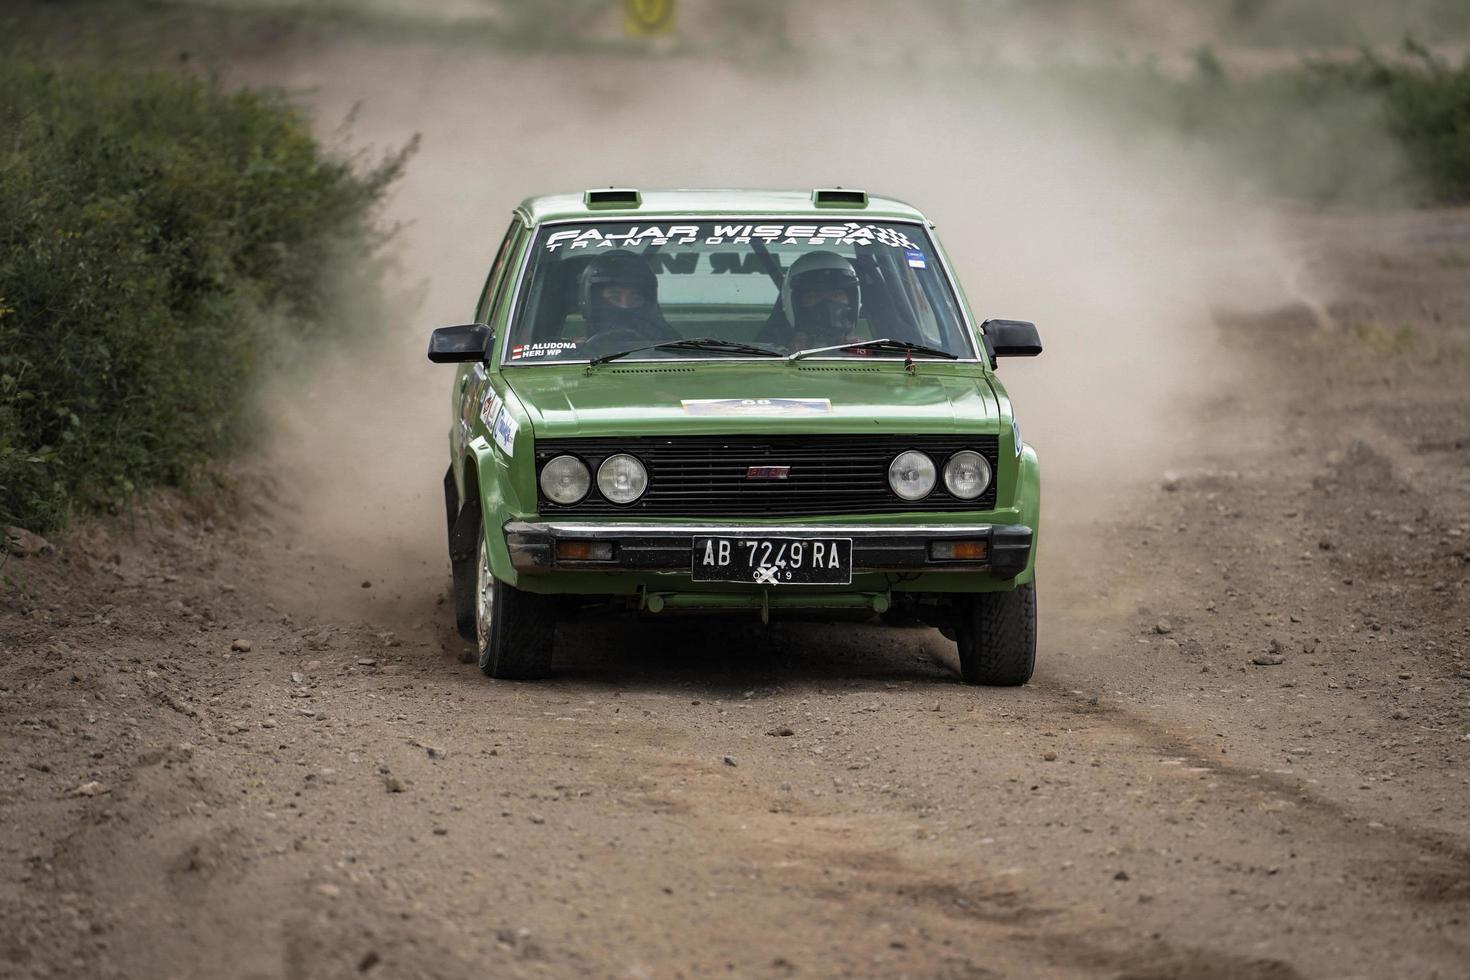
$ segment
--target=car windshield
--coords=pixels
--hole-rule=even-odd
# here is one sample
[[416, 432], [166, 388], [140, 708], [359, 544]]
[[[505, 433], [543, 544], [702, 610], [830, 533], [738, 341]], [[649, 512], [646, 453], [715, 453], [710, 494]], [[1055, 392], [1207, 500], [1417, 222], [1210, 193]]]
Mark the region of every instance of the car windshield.
[[[502, 358], [508, 366], [586, 361], [626, 352], [628, 360], [740, 358], [834, 348], [811, 356], [871, 358], [975, 357], [974, 348], [930, 238], [921, 224], [906, 222], [804, 223], [787, 219], [733, 221], [669, 220], [545, 224], [537, 233]], [[877, 340], [894, 342], [843, 348]]]

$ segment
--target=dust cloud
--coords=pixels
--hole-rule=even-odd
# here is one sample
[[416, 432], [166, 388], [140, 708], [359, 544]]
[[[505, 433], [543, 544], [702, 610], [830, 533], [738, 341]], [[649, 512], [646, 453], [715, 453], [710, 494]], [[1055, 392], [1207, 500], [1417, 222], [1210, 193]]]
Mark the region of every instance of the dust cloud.
[[1186, 410], [1228, 382], [1210, 309], [1217, 304], [1275, 306], [1301, 292], [1303, 276], [1268, 209], [1253, 205], [1195, 148], [1162, 132], [1145, 141], [1126, 137], [1090, 103], [1034, 74], [1007, 77], [925, 67], [921, 61], [876, 66], [861, 58], [740, 65], [709, 58], [540, 55], [446, 51], [427, 44], [339, 40], [231, 67], [239, 81], [280, 85], [302, 92], [325, 125], [355, 109], [358, 142], [388, 149], [421, 132], [423, 144], [391, 202], [391, 216], [408, 223], [400, 242], [407, 279], [426, 283], [422, 307], [404, 319], [383, 351], [342, 352], [317, 381], [291, 393], [275, 407], [284, 427], [275, 458], [296, 495], [304, 543], [339, 561], [345, 577], [383, 580], [407, 596], [439, 590], [445, 579], [440, 481], [447, 462], [450, 370], [427, 365], [422, 350], [431, 326], [467, 320], [513, 206], [529, 194], [594, 186], [689, 187], [858, 187], [910, 201], [934, 218], [976, 315], [1034, 319], [1047, 349], [1039, 360], [1003, 362], [1000, 374], [1015, 399], [1024, 435], [1042, 454], [1049, 517], [1084, 523], [1137, 480], [1154, 480], [1180, 446], [1201, 436]]

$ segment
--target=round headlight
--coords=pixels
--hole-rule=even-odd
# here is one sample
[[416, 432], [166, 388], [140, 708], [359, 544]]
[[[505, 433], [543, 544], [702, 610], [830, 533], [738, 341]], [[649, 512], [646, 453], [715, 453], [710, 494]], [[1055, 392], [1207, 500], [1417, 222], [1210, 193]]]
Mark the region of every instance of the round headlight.
[[891, 463], [888, 472], [889, 483], [894, 493], [904, 500], [915, 501], [927, 496], [935, 486], [937, 474], [935, 464], [926, 454], [913, 450], [908, 450], [898, 455]]
[[1017, 458], [1021, 455], [1024, 447], [1018, 422], [1013, 419], [1012, 425], [1014, 451]]
[[646, 468], [637, 458], [626, 454], [616, 454], [605, 459], [598, 469], [597, 478], [598, 487], [603, 496], [614, 503], [627, 504], [637, 500], [647, 488], [648, 478]]
[[991, 468], [987, 460], [980, 454], [969, 450], [954, 453], [944, 467], [944, 479], [946, 487], [953, 496], [963, 500], [971, 500], [980, 496], [989, 485], [992, 474]]
[[575, 456], [562, 455], [551, 459], [542, 469], [539, 481], [542, 492], [550, 500], [557, 504], [568, 505], [576, 503], [584, 498], [590, 489], [591, 478], [587, 466]]

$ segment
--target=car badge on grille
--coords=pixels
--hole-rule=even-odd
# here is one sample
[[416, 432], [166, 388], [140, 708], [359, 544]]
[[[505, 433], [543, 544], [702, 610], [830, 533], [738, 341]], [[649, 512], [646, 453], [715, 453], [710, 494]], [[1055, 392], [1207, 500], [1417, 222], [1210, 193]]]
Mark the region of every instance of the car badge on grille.
[[747, 480], [785, 480], [789, 478], [790, 466], [750, 466], [747, 470], [746, 476]]

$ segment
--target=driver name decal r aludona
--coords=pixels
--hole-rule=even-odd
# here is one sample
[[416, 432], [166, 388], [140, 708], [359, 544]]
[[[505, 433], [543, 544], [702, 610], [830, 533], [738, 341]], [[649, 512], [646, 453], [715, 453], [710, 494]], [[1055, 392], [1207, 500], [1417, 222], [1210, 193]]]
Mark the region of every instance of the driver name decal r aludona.
[[544, 248], [550, 253], [564, 247], [572, 249], [705, 244], [749, 244], [754, 240], [766, 245], [880, 245], [917, 251], [920, 246], [894, 228], [848, 222], [840, 225], [759, 224], [724, 224], [652, 226], [631, 226], [626, 233], [604, 233], [595, 228], [560, 230], [548, 234]]
[[510, 350], [510, 356], [512, 360], [519, 360], [558, 356], [566, 352], [575, 352], [578, 344], [574, 341], [547, 341], [513, 345]]

